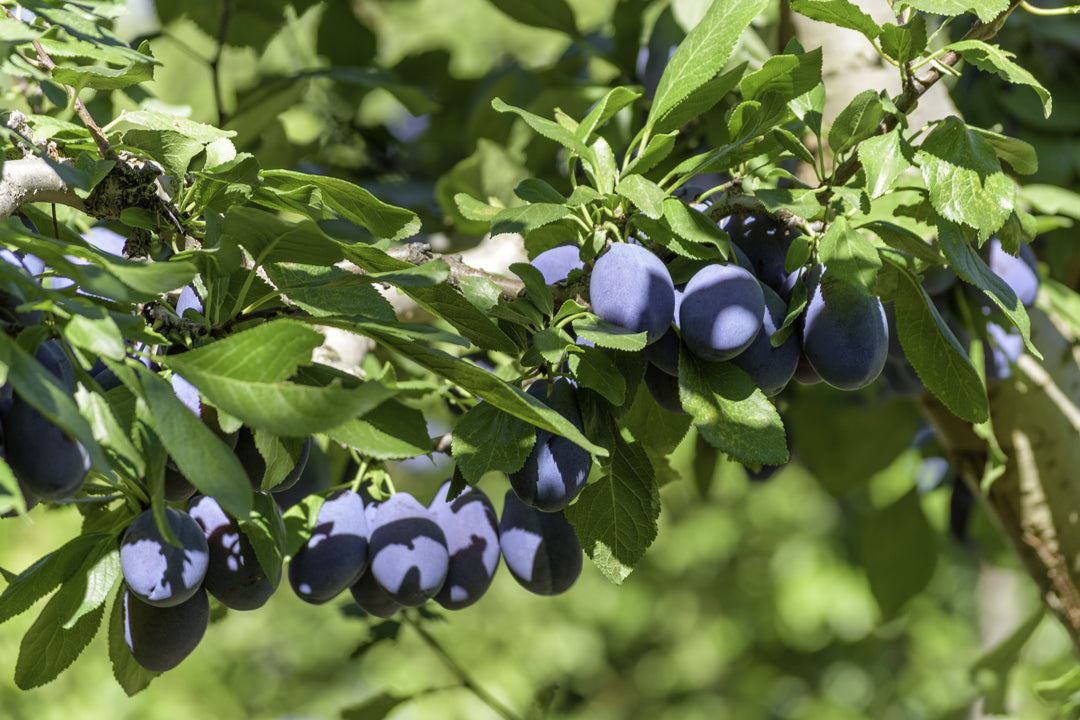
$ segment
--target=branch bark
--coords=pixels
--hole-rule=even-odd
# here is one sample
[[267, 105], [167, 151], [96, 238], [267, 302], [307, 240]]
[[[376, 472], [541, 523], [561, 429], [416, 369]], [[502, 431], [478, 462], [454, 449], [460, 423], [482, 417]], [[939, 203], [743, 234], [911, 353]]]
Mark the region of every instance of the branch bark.
[[0, 219], [6, 219], [16, 212], [23, 204], [37, 202], [55, 203], [69, 206], [85, 212], [86, 206], [83, 200], [67, 184], [51, 164], [40, 158], [19, 159], [4, 162], [0, 176]]

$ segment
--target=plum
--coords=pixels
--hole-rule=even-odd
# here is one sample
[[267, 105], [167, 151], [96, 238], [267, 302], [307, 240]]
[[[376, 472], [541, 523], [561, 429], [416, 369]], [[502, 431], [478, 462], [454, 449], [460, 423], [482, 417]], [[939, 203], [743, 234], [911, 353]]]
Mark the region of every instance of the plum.
[[370, 543], [370, 573], [390, 598], [404, 607], [415, 607], [434, 597], [443, 586], [449, 567], [449, 554], [446, 536], [433, 514], [408, 493], [397, 492], [376, 508]]
[[773, 289], [763, 283], [761, 287], [765, 301], [762, 319], [762, 329], [747, 348], [730, 361], [748, 373], [755, 384], [768, 396], [774, 396], [784, 389], [794, 375], [800, 356], [800, 349], [797, 333], [791, 333], [777, 348], [771, 345], [771, 335], [782, 325], [787, 313], [787, 305]]
[[[225, 512], [216, 499], [209, 496], [198, 496], [189, 505], [188, 512], [201, 528], [206, 538], [209, 549], [209, 561], [203, 585], [206, 590], [225, 606], [235, 610], [252, 610], [263, 606], [274, 592], [280, 579], [280, 574], [273, 582], [268, 578], [260, 564], [250, 540], [241, 530], [237, 520]], [[279, 515], [276, 522], [282, 523]]]
[[451, 481], [446, 481], [439, 490], [429, 508], [446, 536], [449, 559], [446, 581], [433, 599], [448, 610], [460, 609], [472, 604], [488, 590], [500, 559], [497, 515], [489, 498], [478, 488], [467, 489], [451, 501], [446, 501]]
[[669, 327], [674, 317], [675, 295], [671, 277], [662, 261], [650, 251], [638, 245], [620, 243], [612, 246], [595, 261], [590, 280], [590, 302], [594, 313], [602, 319], [634, 332], [645, 332], [647, 344], [657, 341]]
[[[584, 487], [592, 465], [592, 458], [588, 451], [567, 439], [542, 429], [537, 429], [535, 442], [521, 469], [508, 475], [511, 485], [523, 502], [548, 512], [563, 509], [573, 501]], [[527, 392], [558, 412], [580, 430], [584, 430], [576, 389], [566, 379], [557, 379], [548, 391], [548, 383], [542, 380], [532, 383]]]
[[205, 535], [197, 522], [187, 513], [166, 507], [165, 514], [169, 527], [181, 544], [179, 548], [168, 543], [160, 533], [151, 510], [146, 510], [134, 519], [123, 536], [120, 549], [121, 570], [129, 590], [140, 600], [156, 607], [173, 607], [190, 599], [201, 586], [209, 565], [209, 548]]
[[572, 526], [561, 511], [543, 512], [523, 503], [511, 489], [506, 492], [499, 528], [500, 548], [508, 569], [517, 582], [532, 593], [543, 595], [556, 595], [569, 589], [578, 578], [582, 569], [582, 549]]
[[829, 385], [844, 390], [854, 390], [867, 386], [881, 374], [888, 354], [889, 332], [884, 307], [879, 299], [864, 289], [843, 281], [831, 280], [825, 270], [808, 273], [808, 302], [802, 321], [802, 346], [804, 355], [817, 374]]
[[580, 259], [579, 247], [575, 245], [565, 245], [551, 248], [540, 253], [531, 261], [532, 265], [540, 271], [547, 285], [554, 285], [567, 279], [571, 269], [583, 269], [584, 265]]
[[709, 361], [730, 360], [748, 347], [760, 331], [765, 310], [765, 302], [761, 284], [749, 271], [738, 266], [718, 263], [701, 268], [687, 283], [680, 306], [680, 330], [683, 341], [692, 354]]
[[289, 583], [300, 598], [312, 604], [320, 604], [328, 601], [353, 584], [368, 566], [370, 530], [362, 497], [350, 490], [339, 490], [327, 497], [319, 511], [309, 539], [297, 552], [290, 562], [288, 572]]
[[742, 250], [751, 264], [747, 268], [761, 281], [779, 293], [789, 277], [785, 267], [786, 256], [793, 239], [790, 228], [784, 223], [766, 216], [765, 215], [731, 215], [721, 222], [721, 227], [727, 231], [734, 246]]
[[[999, 239], [995, 236], [990, 239], [983, 251], [990, 269], [1007, 283], [1025, 308], [1034, 304], [1037, 294], [1039, 282], [1039, 275], [1036, 257], [1030, 246], [1025, 243], [1020, 243], [1019, 254], [1015, 256], [1008, 253], [1002, 248]], [[989, 306], [990, 300], [984, 296], [980, 300]]]
[[155, 672], [165, 672], [179, 665], [198, 645], [205, 633], [209, 622], [209, 604], [207, 593], [200, 588], [189, 599], [178, 605], [169, 607], [159, 607], [146, 604], [128, 590], [122, 594], [122, 621], [125, 642], [137, 663], [145, 669]]

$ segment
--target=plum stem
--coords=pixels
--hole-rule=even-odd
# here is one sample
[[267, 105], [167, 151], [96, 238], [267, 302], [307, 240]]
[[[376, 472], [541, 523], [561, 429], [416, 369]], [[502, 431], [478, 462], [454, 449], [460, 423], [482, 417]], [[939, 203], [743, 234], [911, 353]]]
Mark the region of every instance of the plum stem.
[[457, 660], [453, 658], [439, 642], [411, 615], [405, 615], [403, 619], [410, 625], [446, 666], [459, 680], [462, 686], [468, 689], [495, 712], [507, 720], [522, 720], [520, 716], [499, 701], [485, 689], [476, 683]]

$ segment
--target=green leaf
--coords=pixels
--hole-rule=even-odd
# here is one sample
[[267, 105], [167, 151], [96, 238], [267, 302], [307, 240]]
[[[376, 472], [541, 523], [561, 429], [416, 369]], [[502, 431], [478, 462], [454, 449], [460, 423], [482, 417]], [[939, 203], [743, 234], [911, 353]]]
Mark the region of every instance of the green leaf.
[[885, 107], [878, 91], [868, 89], [857, 94], [839, 114], [828, 132], [828, 144], [836, 154], [844, 152], [874, 134], [885, 115]]
[[613, 371], [617, 366], [613, 352], [600, 347], [584, 347], [581, 351], [571, 354], [568, 360], [569, 367], [580, 386], [595, 391], [615, 407], [622, 406], [626, 395], [626, 380], [621, 373]]
[[126, 147], [140, 149], [160, 163], [168, 174], [175, 178], [182, 178], [187, 172], [192, 160], [204, 150], [204, 145], [184, 134], [170, 130], [130, 130], [124, 134], [122, 144]]
[[280, 516], [280, 512], [271, 494], [266, 492], [254, 493], [252, 513], [246, 518], [239, 521], [241, 530], [250, 542], [264, 575], [275, 586], [281, 573], [285, 543], [285, 529]]
[[109, 655], [113, 676], [129, 698], [146, 688], [159, 673], [152, 672], [142, 668], [134, 658], [125, 642], [125, 630], [123, 622], [123, 596], [127, 587], [121, 582], [114, 593], [110, 615], [108, 636]]
[[937, 563], [938, 551], [938, 536], [924, 516], [917, 489], [913, 488], [900, 499], [867, 519], [864, 526], [860, 546], [871, 590], [885, 618], [895, 617], [904, 604], [923, 590], [929, 582]]
[[370, 329], [367, 334], [388, 349], [456, 384], [494, 406], [522, 419], [536, 427], [567, 438], [592, 453], [602, 456], [607, 454], [604, 449], [589, 441], [576, 427], [557, 412], [486, 370], [437, 350], [412, 342], [403, 341], [390, 335]]
[[217, 140], [236, 136], [235, 132], [220, 129], [211, 125], [200, 123], [185, 117], [156, 110], [125, 111], [103, 129], [110, 133], [122, 132], [132, 129], [139, 129], [177, 132], [203, 145], [207, 145]]
[[968, 39], [950, 44], [947, 48], [959, 53], [967, 61], [982, 71], [995, 74], [1001, 79], [1013, 84], [1027, 85], [1033, 89], [1040, 99], [1045, 117], [1049, 117], [1052, 110], [1052, 99], [1050, 93], [1036, 79], [1030, 72], [1012, 61], [1015, 55], [1004, 50], [998, 46], [974, 39]]
[[838, 216], [829, 226], [819, 242], [818, 251], [820, 261], [833, 272], [848, 278], [855, 277], [866, 287], [872, 289], [877, 271], [881, 266], [882, 262], [873, 243], [857, 230], [851, 227], [846, 217]]
[[80, 305], [71, 308], [79, 313], [73, 315], [64, 328], [64, 337], [68, 342], [89, 352], [94, 356], [106, 357], [115, 360], [123, 360], [126, 354], [126, 349], [121, 332], [112, 317], [105, 309], [98, 306]]
[[341, 315], [395, 323], [396, 315], [392, 305], [371, 283], [371, 276], [364, 276], [335, 267], [275, 263], [265, 267], [267, 275], [278, 290], [304, 310], [315, 316]]
[[783, 100], [788, 101], [807, 93], [822, 81], [822, 51], [820, 47], [809, 52], [796, 55], [777, 55], [766, 60], [761, 69], [744, 77], [740, 83], [740, 90], [744, 100], [760, 100], [770, 93], [778, 93]]
[[271, 383], [281, 381], [293, 375], [301, 364], [310, 364], [313, 351], [323, 343], [323, 336], [308, 325], [290, 319], [279, 319], [231, 335], [202, 347], [161, 358], [165, 365], [190, 378], [199, 373], [252, 381]]
[[[413, 288], [403, 287], [402, 291], [430, 313], [445, 320], [469, 340], [484, 349], [517, 354], [519, 350], [516, 344], [483, 313], [458, 292], [445, 283], [429, 287]], [[343, 247], [346, 258], [369, 272], [381, 272], [407, 269], [412, 267], [409, 263], [391, 257], [380, 249], [364, 246], [355, 245]]]
[[812, 19], [829, 23], [838, 27], [850, 29], [860, 32], [870, 39], [874, 39], [881, 33], [881, 29], [874, 20], [857, 6], [848, 0], [792, 0], [791, 5], [792, 10]]
[[1019, 331], [1024, 339], [1027, 351], [1037, 358], [1042, 359], [1041, 354], [1030, 341], [1030, 320], [1025, 309], [1008, 284], [989, 268], [967, 241], [961, 227], [946, 220], [940, 220], [938, 224], [938, 234], [939, 244], [951, 267], [961, 279], [983, 290], [989, 297], [1005, 314]]
[[500, 113], [510, 112], [518, 115], [535, 131], [542, 136], [554, 141], [575, 153], [589, 164], [594, 164], [595, 159], [589, 146], [572, 131], [557, 123], [524, 110], [507, 104], [499, 98], [494, 98], [491, 106]]
[[941, 264], [941, 257], [927, 241], [909, 229], [896, 224], [884, 221], [876, 221], [857, 226], [861, 229], [866, 229], [875, 233], [888, 246], [933, 264]]
[[703, 213], [675, 198], [668, 197], [664, 201], [663, 207], [664, 219], [671, 231], [687, 241], [717, 248], [722, 256], [730, 257], [730, 240], [728, 234], [718, 226], [718, 224]]
[[377, 693], [361, 702], [341, 710], [341, 720], [383, 720], [402, 704], [409, 702], [413, 698], [397, 696], [384, 691]]
[[539, 178], [528, 177], [521, 181], [514, 190], [514, 194], [521, 199], [529, 203], [565, 204], [567, 199], [546, 181]]
[[547, 28], [561, 32], [574, 37], [580, 36], [573, 11], [565, 0], [546, 0], [542, 5], [529, 0], [488, 0], [496, 8], [515, 20], [531, 27]]
[[640, 351], [646, 346], [646, 333], [642, 332], [635, 333], [627, 329], [593, 316], [576, 319], [572, 324], [575, 334], [601, 347], [627, 351]]
[[[678, 130], [674, 130], [661, 134], [658, 126], [658, 133], [653, 136], [644, 150], [628, 163], [623, 174], [637, 173], [642, 174], [646, 173], [668, 157], [674, 148], [678, 134]], [[579, 186], [579, 190], [586, 186]]]
[[905, 355], [926, 387], [957, 417], [973, 423], [983, 422], [989, 418], [989, 405], [985, 390], [976, 369], [931, 300], [916, 279], [898, 266], [896, 273], [899, 277], [894, 301], [898, 336]]
[[594, 131], [612, 118], [615, 114], [641, 97], [641, 94], [623, 86], [619, 86], [612, 89], [603, 97], [580, 123], [576, 132], [579, 139], [587, 142]]
[[501, 211], [501, 208], [493, 206], [476, 199], [464, 192], [458, 192], [453, 197], [454, 201], [458, 209], [465, 218], [476, 221], [488, 223]]
[[52, 78], [58, 83], [77, 88], [91, 88], [99, 90], [117, 90], [153, 80], [154, 61], [132, 61], [123, 67], [117, 68], [101, 66], [81, 66], [57, 65], [51, 72]]
[[695, 91], [711, 80], [725, 65], [740, 35], [760, 13], [767, 4], [765, 0], [714, 0], [702, 20], [689, 33], [672, 56], [659, 82], [645, 126], [645, 133], [651, 136], [658, 122], [679, 106]]
[[398, 459], [409, 458], [430, 453], [432, 446], [423, 413], [419, 410], [407, 406], [391, 398], [382, 403], [375, 409], [366, 413], [363, 419], [353, 420], [328, 431], [327, 435], [332, 439], [355, 449], [363, 455], [377, 459]]
[[624, 177], [615, 187], [615, 192], [631, 201], [638, 210], [653, 219], [659, 219], [664, 212], [664, 203], [670, 196], [656, 184], [646, 179], [640, 175], [632, 174]]
[[565, 514], [573, 525], [584, 550], [603, 575], [614, 584], [621, 584], [628, 576], [656, 537], [661, 504], [651, 463], [641, 444], [617, 439], [611, 458], [599, 481], [587, 485], [573, 505], [566, 509]]
[[528, 298], [546, 317], [550, 317], [554, 311], [554, 301], [550, 290], [544, 281], [542, 273], [535, 267], [528, 263], [512, 263], [508, 268], [521, 279], [525, 286]]
[[1015, 203], [1015, 184], [1002, 171], [995, 150], [981, 134], [972, 131], [957, 117], [949, 117], [928, 135], [918, 149], [917, 156], [933, 207], [940, 216], [950, 221], [974, 227], [985, 238], [1000, 228], [1013, 211]]
[[97, 633], [104, 611], [104, 603], [120, 574], [119, 552], [112, 537], [98, 539], [96, 546], [76, 573], [65, 581], [60, 589], [48, 602], [22, 639], [15, 670], [15, 682], [23, 691], [51, 682], [77, 658]]
[[[658, 120], [653, 130], [653, 136], [650, 140], [650, 146], [644, 154], [648, 154], [654, 141], [670, 131], [675, 132], [690, 121], [703, 115], [711, 109], [734, 89], [743, 75], [748, 64], [744, 61], [724, 74], [710, 80], [688, 94], [684, 100]], [[635, 171], [645, 173], [651, 166], [645, 167], [634, 166]]]
[[40, 559], [8, 583], [0, 597], [0, 624], [27, 610], [37, 601], [74, 576], [103, 545], [111, 536], [99, 534], [87, 534], [75, 537], [53, 552]]
[[245, 247], [259, 266], [275, 262], [290, 262], [319, 265], [330, 265], [343, 259], [343, 252], [339, 242], [329, 237], [312, 220], [304, 220], [298, 223], [289, 222], [273, 214], [256, 208], [235, 206], [226, 215], [222, 235], [222, 243]]
[[203, 493], [215, 497], [226, 511], [237, 518], [246, 518], [251, 509], [252, 498], [250, 482], [246, 472], [231, 449], [178, 399], [167, 381], [139, 365], [134, 367], [138, 374], [153, 430], [184, 476]]
[[999, 159], [1009, 163], [1015, 172], [1027, 175], [1036, 173], [1038, 169], [1038, 156], [1033, 146], [1024, 141], [981, 128], [971, 127], [972, 131], [982, 136], [994, 149]]
[[687, 351], [680, 355], [679, 368], [680, 399], [684, 409], [692, 416], [695, 427], [709, 443], [740, 461], [765, 464], [783, 464], [789, 460], [784, 427], [776, 408], [740, 369], [728, 363], [715, 363], [702, 360]]
[[897, 11], [907, 6], [927, 13], [953, 17], [969, 12], [974, 13], [982, 23], [989, 23], [1009, 8], [1009, 0], [903, 0], [897, 3]]
[[804, 145], [802, 141], [791, 132], [783, 128], [778, 127], [771, 130], [770, 135], [775, 138], [782, 147], [803, 162], [813, 167], [815, 164], [815, 160], [810, 150]]
[[858, 148], [857, 154], [866, 174], [866, 191], [871, 199], [880, 197], [892, 189], [898, 179], [912, 164], [914, 152], [897, 128], [884, 135], [867, 138]]
[[621, 419], [621, 423], [638, 440], [647, 444], [648, 449], [662, 456], [672, 453], [685, 437], [692, 423], [692, 418], [686, 414], [676, 414], [661, 408], [653, 398], [647, 387], [642, 383], [638, 387], [634, 400], [628, 412]]
[[487, 403], [479, 403], [461, 416], [453, 428], [452, 454], [465, 479], [471, 483], [477, 482], [485, 473], [493, 471], [507, 473], [516, 472], [522, 468], [536, 440], [535, 428], [518, 418]]
[[524, 234], [569, 216], [571, 212], [564, 204], [536, 203], [502, 210], [492, 218], [491, 234], [514, 233]]
[[902, 64], [910, 62], [920, 56], [926, 48], [928, 40], [925, 18], [922, 14], [915, 13], [906, 25], [898, 26], [888, 22], [882, 26], [881, 41], [882, 52], [897, 62]]
[[420, 230], [421, 222], [415, 213], [406, 209], [390, 205], [378, 199], [367, 190], [341, 179], [323, 175], [313, 175], [287, 170], [262, 170], [260, 176], [271, 187], [284, 193], [310, 187], [318, 190], [322, 201], [326, 206], [346, 219], [368, 230], [379, 239], [400, 240], [413, 236]]

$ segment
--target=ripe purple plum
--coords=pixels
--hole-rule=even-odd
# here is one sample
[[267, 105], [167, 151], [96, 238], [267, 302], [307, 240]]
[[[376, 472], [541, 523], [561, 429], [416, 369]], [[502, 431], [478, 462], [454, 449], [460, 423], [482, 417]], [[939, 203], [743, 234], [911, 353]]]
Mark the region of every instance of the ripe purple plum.
[[371, 560], [370, 573], [391, 599], [404, 607], [417, 607], [437, 594], [445, 582], [449, 567], [449, 554], [446, 536], [433, 514], [411, 495], [404, 492], [397, 492], [376, 508], [374, 525], [371, 532], [370, 556]]
[[[583, 489], [592, 466], [592, 458], [588, 451], [567, 439], [542, 429], [537, 429], [535, 443], [521, 469], [509, 474], [510, 485], [523, 502], [546, 512], [561, 510], [570, 504]], [[548, 383], [542, 380], [532, 383], [527, 392], [558, 412], [580, 430], [584, 428], [576, 389], [566, 379], [556, 379], [548, 391]]]
[[122, 621], [125, 642], [137, 663], [145, 669], [155, 672], [165, 672], [178, 666], [198, 645], [205, 633], [209, 622], [209, 601], [205, 591], [198, 588], [191, 598], [178, 605], [170, 607], [159, 607], [146, 604], [128, 590], [122, 595]]
[[634, 332], [645, 332], [647, 344], [658, 341], [671, 324], [674, 316], [675, 297], [672, 279], [665, 265], [656, 255], [639, 245], [619, 243], [612, 246], [595, 261], [590, 280], [590, 302], [593, 312], [602, 319]]
[[798, 364], [801, 350], [797, 334], [792, 332], [778, 348], [771, 345], [771, 336], [782, 325], [787, 313], [787, 305], [773, 289], [763, 283], [761, 287], [765, 300], [762, 318], [762, 329], [747, 348], [731, 361], [745, 371], [766, 396], [774, 396], [784, 389], [793, 377]]
[[575, 269], [583, 269], [585, 265], [581, 262], [579, 247], [575, 245], [564, 245], [551, 248], [540, 253], [531, 261], [532, 265], [540, 271], [547, 285], [554, 285], [567, 279], [570, 272]]
[[[213, 497], [199, 496], [190, 503], [188, 512], [204, 532], [209, 548], [209, 562], [203, 585], [206, 590], [225, 606], [235, 610], [250, 610], [259, 608], [270, 598], [276, 589], [280, 576], [273, 582], [267, 577], [258, 560], [253, 546], [248, 538], [241, 530], [238, 521], [227, 513]], [[282, 523], [278, 515], [277, 522]]]
[[561, 511], [546, 513], [524, 504], [511, 489], [506, 492], [499, 528], [500, 547], [509, 572], [528, 591], [541, 595], [556, 595], [568, 590], [578, 578], [582, 569], [582, 548], [572, 526]]
[[761, 281], [779, 293], [789, 277], [785, 267], [786, 256], [793, 239], [790, 228], [784, 223], [762, 215], [734, 215], [726, 218], [721, 222], [721, 227], [728, 232], [734, 246], [742, 250], [748, 259], [750, 264], [747, 268]]
[[804, 355], [816, 373], [829, 385], [844, 390], [854, 390], [867, 386], [881, 374], [888, 354], [889, 332], [884, 308], [880, 300], [863, 289], [846, 282], [830, 279], [826, 270], [811, 272], [808, 277], [808, 302], [802, 322], [802, 346]]
[[169, 527], [181, 544], [180, 548], [169, 544], [159, 531], [151, 510], [146, 510], [135, 518], [125, 533], [120, 546], [120, 566], [128, 588], [141, 602], [158, 607], [174, 607], [190, 599], [202, 585], [209, 563], [209, 548], [205, 535], [197, 522], [187, 513], [166, 507], [165, 514]]
[[[1018, 256], [1011, 255], [1002, 248], [999, 239], [995, 236], [990, 239], [983, 251], [990, 269], [1007, 283], [1025, 308], [1034, 304], [1037, 295], [1039, 280], [1037, 261], [1034, 252], [1028, 244], [1021, 243]], [[990, 300], [983, 298], [985, 304], [989, 304]]]
[[461, 609], [474, 603], [488, 590], [500, 559], [497, 515], [489, 497], [477, 488], [468, 489], [450, 501], [446, 501], [451, 481], [447, 481], [439, 490], [429, 508], [446, 536], [449, 558], [449, 564], [445, 582], [433, 599], [448, 610]]
[[680, 329], [683, 341], [692, 354], [709, 361], [729, 360], [743, 352], [760, 332], [765, 311], [765, 301], [761, 283], [747, 270], [736, 265], [722, 264], [711, 264], [696, 272], [686, 286], [680, 306]]
[[[16, 477], [31, 491], [41, 498], [54, 500], [74, 495], [82, 485], [90, 469], [90, 459], [85, 447], [26, 401], [16, 390], [0, 415], [0, 422], [3, 426], [7, 460]], [[74, 392], [74, 369], [59, 340], [48, 340], [40, 344], [34, 357], [70, 393]]]
[[326, 603], [355, 582], [369, 565], [369, 545], [370, 531], [363, 501], [360, 495], [349, 490], [339, 490], [327, 497], [319, 511], [309, 539], [297, 552], [290, 562], [288, 572], [289, 582], [296, 594], [305, 601], [314, 604]]

